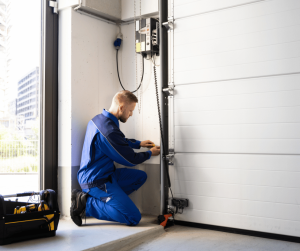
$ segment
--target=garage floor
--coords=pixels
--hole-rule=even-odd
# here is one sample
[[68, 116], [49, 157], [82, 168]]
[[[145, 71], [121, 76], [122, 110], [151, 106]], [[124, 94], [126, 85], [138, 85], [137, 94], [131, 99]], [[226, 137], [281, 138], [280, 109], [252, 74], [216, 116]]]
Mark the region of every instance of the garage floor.
[[135, 227], [131, 227], [115, 222], [102, 221], [92, 218], [87, 218], [87, 223], [80, 227], [78, 227], [70, 220], [60, 220], [55, 237], [43, 238], [0, 246], [0, 250], [39, 250], [48, 251], [85, 250], [104, 251], [125, 250], [129, 250], [145, 241], [153, 239], [164, 233], [164, 229], [155, 222], [156, 217], [150, 216], [143, 216], [143, 217], [139, 225]]
[[152, 241], [143, 244], [133, 249], [133, 251], [154, 251], [158, 250], [171, 251], [179, 251], [183, 250], [196, 251], [259, 251], [279, 251], [283, 250], [288, 251], [300, 251], [300, 244], [296, 243], [275, 240], [241, 235], [222, 232], [203, 229], [180, 226], [175, 226], [166, 230], [166, 232]]

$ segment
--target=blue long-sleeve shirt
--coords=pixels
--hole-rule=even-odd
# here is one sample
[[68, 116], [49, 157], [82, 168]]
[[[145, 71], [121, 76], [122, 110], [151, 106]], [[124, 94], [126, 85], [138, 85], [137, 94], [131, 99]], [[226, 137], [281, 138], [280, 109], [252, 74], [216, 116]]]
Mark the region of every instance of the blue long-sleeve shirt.
[[127, 139], [119, 128], [119, 122], [116, 117], [104, 109], [102, 113], [94, 117], [88, 124], [83, 147], [80, 168], [77, 175], [79, 183], [83, 189], [94, 187], [98, 185], [115, 171], [114, 161], [125, 166], [134, 166], [143, 162], [151, 157], [152, 151], [137, 153], [132, 149], [140, 149], [140, 141], [133, 139]]

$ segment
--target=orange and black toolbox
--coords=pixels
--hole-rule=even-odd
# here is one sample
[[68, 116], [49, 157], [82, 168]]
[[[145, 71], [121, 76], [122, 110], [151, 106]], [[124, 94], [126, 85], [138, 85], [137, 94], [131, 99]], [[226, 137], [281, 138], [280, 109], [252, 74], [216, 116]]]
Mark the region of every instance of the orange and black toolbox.
[[[9, 195], [0, 195], [0, 245], [3, 245], [15, 242], [44, 237], [55, 236], [59, 221], [60, 214], [57, 199], [56, 191], [49, 189], [38, 192], [31, 192]], [[16, 198], [14, 202], [8, 198], [15, 197], [24, 197], [29, 196], [28, 202], [20, 202]]]

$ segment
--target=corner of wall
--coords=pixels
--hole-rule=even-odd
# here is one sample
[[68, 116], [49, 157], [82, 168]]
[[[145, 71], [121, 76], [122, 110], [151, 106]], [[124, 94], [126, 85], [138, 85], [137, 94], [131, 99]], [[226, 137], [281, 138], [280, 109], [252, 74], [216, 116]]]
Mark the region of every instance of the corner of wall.
[[58, 90], [59, 95], [58, 114], [58, 201], [62, 216], [69, 216], [70, 201], [71, 195], [71, 123], [71, 114], [72, 110], [71, 95], [71, 39], [72, 9], [69, 7], [59, 12], [60, 17], [59, 20], [59, 36], [58, 40], [59, 46], [58, 80]]

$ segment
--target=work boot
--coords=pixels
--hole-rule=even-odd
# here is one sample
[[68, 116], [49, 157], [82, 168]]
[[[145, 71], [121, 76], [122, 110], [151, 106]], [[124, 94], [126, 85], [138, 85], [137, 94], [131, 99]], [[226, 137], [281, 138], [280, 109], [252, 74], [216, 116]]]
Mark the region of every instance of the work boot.
[[87, 198], [88, 198], [88, 194], [81, 191], [77, 189], [73, 189], [72, 191], [71, 202], [71, 206], [70, 211], [71, 217], [73, 221], [77, 226], [81, 226], [82, 224], [82, 216], [85, 210], [86, 206]]

